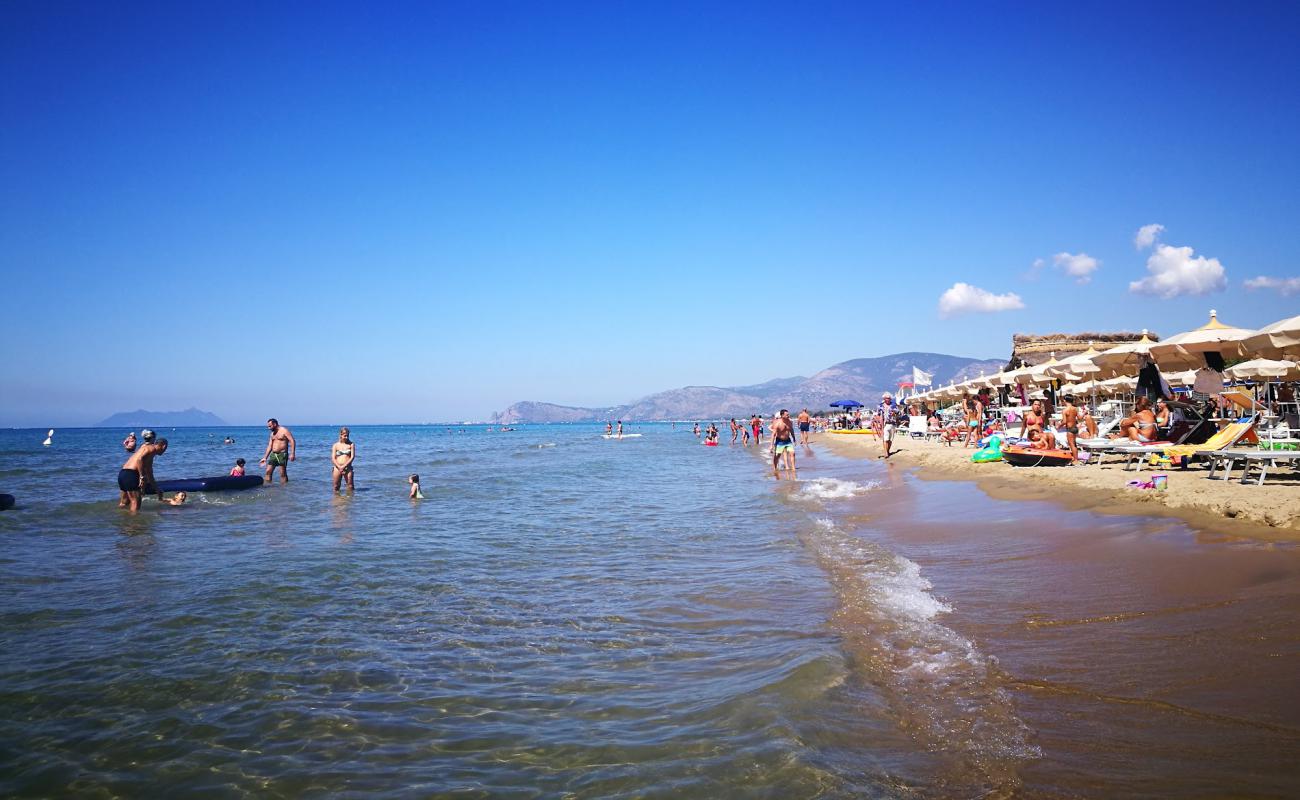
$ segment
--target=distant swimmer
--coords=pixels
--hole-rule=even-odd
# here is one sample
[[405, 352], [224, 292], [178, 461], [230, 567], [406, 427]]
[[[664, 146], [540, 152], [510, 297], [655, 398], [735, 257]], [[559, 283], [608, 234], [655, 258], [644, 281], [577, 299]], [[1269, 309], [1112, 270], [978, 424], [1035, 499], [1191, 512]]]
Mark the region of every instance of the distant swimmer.
[[809, 444], [809, 433], [811, 426], [811, 417], [806, 407], [800, 413], [797, 418], [800, 434], [801, 443], [805, 445]]
[[292, 434], [287, 428], [280, 426], [276, 418], [270, 418], [267, 423], [267, 427], [270, 433], [267, 446], [263, 458], [258, 462], [267, 466], [265, 477], [267, 483], [271, 482], [275, 468], [280, 467], [282, 482], [287, 482], [287, 462], [296, 461], [296, 443]]
[[607, 437], [613, 435], [613, 427], [611, 422], [607, 421], [605, 434]]
[[790, 473], [791, 478], [795, 477], [795, 452], [794, 429], [788, 414], [788, 410], [782, 409], [772, 425], [773, 449], [773, 462], [774, 476], [780, 478], [780, 464], [784, 456], [785, 469]]
[[700, 434], [700, 427], [697, 421], [693, 427], [693, 434], [698, 438]]
[[184, 505], [187, 499], [187, 492], [183, 491], [177, 491], [170, 500], [165, 501], [167, 505], [176, 506]]
[[616, 434], [618, 438], [622, 438], [623, 434], [623, 424], [621, 420], [617, 420], [617, 429]]
[[348, 428], [344, 427], [339, 429], [339, 440], [332, 445], [331, 452], [331, 459], [333, 466], [333, 486], [336, 493], [340, 491], [342, 482], [346, 480], [349, 491], [354, 491], [354, 472], [353, 465], [356, 453], [356, 446], [350, 439], [350, 432]]
[[411, 499], [425, 499], [420, 488], [420, 478], [418, 474], [413, 474], [408, 477], [408, 482], [410, 486], [408, 497]]
[[235, 438], [228, 436], [226, 436], [223, 441], [223, 444], [227, 444], [227, 445], [235, 443]]
[[135, 451], [137, 444], [137, 440], [135, 432], [133, 431], [128, 433], [122, 444], [126, 452], [130, 453]]
[[134, 513], [140, 509], [142, 493], [157, 493], [161, 501], [163, 494], [157, 490], [153, 470], [154, 458], [166, 452], [168, 444], [167, 439], [159, 439], [155, 442], [150, 442], [142, 446], [127, 459], [119, 473], [118, 483], [121, 494], [119, 508], [127, 508]]

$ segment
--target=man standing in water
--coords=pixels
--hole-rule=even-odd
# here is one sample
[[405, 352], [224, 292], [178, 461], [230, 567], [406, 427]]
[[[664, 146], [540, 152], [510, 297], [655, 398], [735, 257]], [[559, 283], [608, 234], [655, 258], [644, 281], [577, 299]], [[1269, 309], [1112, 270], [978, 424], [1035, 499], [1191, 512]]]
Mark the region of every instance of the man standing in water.
[[809, 445], [809, 434], [811, 423], [811, 416], [805, 407], [800, 413], [797, 418], [800, 434], [801, 444], [805, 445]]
[[270, 433], [265, 453], [260, 463], [266, 465], [265, 481], [271, 483], [275, 467], [280, 467], [282, 482], [287, 482], [287, 462], [296, 461], [296, 443], [289, 429], [280, 426], [276, 418], [272, 418], [267, 421], [267, 426]]
[[773, 459], [774, 477], [780, 478], [779, 464], [784, 455], [785, 467], [790, 473], [791, 478], [795, 478], [795, 446], [793, 425], [788, 415], [788, 410], [782, 409], [773, 423], [771, 431], [773, 442]]
[[156, 492], [162, 500], [162, 492], [158, 491], [153, 472], [153, 461], [155, 457], [166, 452], [168, 443], [165, 438], [149, 442], [142, 446], [127, 459], [119, 473], [118, 482], [121, 495], [119, 506], [134, 512], [139, 510], [143, 491]]

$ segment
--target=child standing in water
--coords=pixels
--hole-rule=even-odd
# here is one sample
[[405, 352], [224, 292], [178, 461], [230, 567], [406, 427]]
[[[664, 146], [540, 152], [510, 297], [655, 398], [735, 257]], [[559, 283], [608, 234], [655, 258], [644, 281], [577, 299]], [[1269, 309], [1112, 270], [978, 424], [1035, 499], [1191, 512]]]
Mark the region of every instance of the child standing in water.
[[236, 460], [235, 466], [230, 470], [230, 476], [235, 477], [241, 477], [245, 476], [245, 459], [241, 458]]
[[410, 484], [409, 499], [425, 499], [420, 490], [419, 475], [417, 474], [413, 474], [409, 476], [408, 482]]

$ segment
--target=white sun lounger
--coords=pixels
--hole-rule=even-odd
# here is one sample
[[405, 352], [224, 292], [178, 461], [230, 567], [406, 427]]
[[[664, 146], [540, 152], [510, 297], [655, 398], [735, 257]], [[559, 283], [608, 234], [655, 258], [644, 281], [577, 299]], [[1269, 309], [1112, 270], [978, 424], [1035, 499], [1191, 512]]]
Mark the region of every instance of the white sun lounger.
[[1207, 477], [1213, 479], [1217, 470], [1221, 467], [1223, 471], [1221, 480], [1229, 481], [1235, 461], [1243, 461], [1243, 474], [1240, 481], [1243, 485], [1249, 483], [1252, 467], [1257, 467], [1259, 471], [1258, 478], [1253, 482], [1257, 485], [1263, 485], [1269, 468], [1276, 468], [1284, 463], [1293, 466], [1300, 462], [1300, 451], [1285, 451], [1226, 449], [1207, 454], [1210, 464], [1210, 469]]

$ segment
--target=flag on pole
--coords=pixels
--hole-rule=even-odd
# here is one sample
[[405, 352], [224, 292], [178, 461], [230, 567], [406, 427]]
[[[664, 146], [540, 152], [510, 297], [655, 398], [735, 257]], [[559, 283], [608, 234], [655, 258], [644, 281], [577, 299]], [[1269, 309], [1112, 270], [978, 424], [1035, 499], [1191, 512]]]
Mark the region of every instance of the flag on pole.
[[915, 386], [931, 386], [932, 384], [933, 374], [922, 371], [914, 366], [912, 371], [913, 373], [913, 377], [912, 381]]

